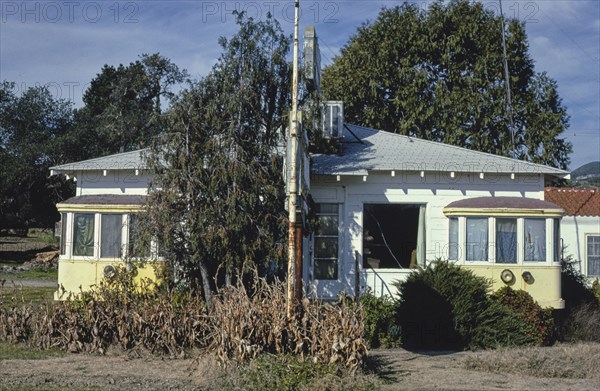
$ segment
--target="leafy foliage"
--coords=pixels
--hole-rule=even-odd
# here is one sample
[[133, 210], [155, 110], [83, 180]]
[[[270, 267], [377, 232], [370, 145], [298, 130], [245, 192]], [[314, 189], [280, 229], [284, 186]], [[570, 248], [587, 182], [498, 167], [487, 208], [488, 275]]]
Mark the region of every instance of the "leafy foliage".
[[159, 134], [161, 130], [159, 117], [162, 113], [162, 103], [169, 102], [174, 95], [170, 88], [183, 82], [187, 76], [187, 71], [181, 70], [167, 58], [157, 53], [151, 55], [145, 54], [141, 55], [139, 60], [132, 62], [126, 66], [122, 64], [117, 67], [106, 64], [91, 82], [83, 97], [84, 107], [75, 113], [75, 126], [67, 148], [78, 154], [74, 160], [80, 160], [107, 155], [113, 153], [129, 151], [149, 146], [153, 137]]
[[365, 338], [370, 348], [385, 347], [396, 347], [400, 342], [400, 328], [396, 325], [397, 309], [397, 304], [387, 296], [381, 297], [377, 297], [369, 292], [360, 298], [360, 303], [364, 311], [364, 318]]
[[17, 96], [15, 83], [0, 82], [0, 229], [11, 228], [50, 227], [59, 218], [54, 204], [73, 193], [73, 183], [57, 177], [47, 179], [48, 168], [52, 165], [64, 162], [62, 148], [64, 140], [71, 130], [73, 122], [73, 113], [69, 102], [54, 99], [48, 90], [42, 87], [33, 87], [23, 92], [21, 96]]
[[562, 262], [561, 282], [562, 286], [562, 297], [565, 301], [565, 309], [561, 311], [558, 321], [558, 326], [559, 338], [564, 341], [599, 341], [600, 337], [600, 303], [593, 289], [589, 287], [585, 277], [574, 267], [574, 263], [567, 260]]
[[528, 335], [534, 339], [537, 345], [549, 345], [553, 342], [554, 334], [554, 324], [551, 309], [542, 309], [538, 303], [532, 298], [530, 294], [522, 290], [512, 290], [509, 286], [505, 286], [492, 294], [492, 300], [496, 301], [500, 304], [511, 309], [521, 317], [528, 324]]
[[[524, 25], [517, 20], [509, 20], [506, 39], [512, 101], [512, 115], [508, 114], [501, 39], [502, 26], [500, 17], [485, 9], [482, 3], [459, 0], [447, 2], [433, 2], [425, 12], [416, 4], [407, 3], [391, 9], [383, 9], [373, 23], [363, 25], [342, 49], [341, 54], [322, 74], [323, 91], [327, 98], [345, 101], [344, 114], [348, 122], [393, 132], [451, 144], [509, 157], [513, 148], [518, 158], [562, 168], [566, 168], [572, 147], [560, 134], [568, 127], [569, 118], [558, 94], [556, 82], [543, 73], [534, 72], [534, 62], [530, 56]], [[513, 122], [514, 148], [511, 139], [511, 117]]]
[[229, 40], [221, 39], [223, 53], [209, 75], [177, 96], [170, 111], [165, 116], [164, 133], [153, 145], [148, 165], [156, 175], [153, 182], [154, 190], [150, 195], [146, 227], [153, 237], [157, 237], [165, 253], [175, 266], [173, 277], [182, 284], [193, 287], [195, 281], [200, 281], [209, 306], [216, 278], [221, 284], [223, 273], [227, 283], [257, 262], [264, 267], [275, 264], [283, 255], [285, 234], [283, 230], [285, 219], [281, 159], [275, 154], [285, 120], [284, 112], [289, 103], [290, 67], [286, 60], [290, 40], [283, 33], [278, 23], [271, 18], [257, 22], [240, 14], [238, 18], [239, 32]]
[[520, 344], [531, 344], [534, 340], [527, 333], [527, 326], [523, 320], [509, 308], [491, 301], [488, 292], [490, 285], [489, 281], [475, 275], [470, 271], [443, 261], [438, 261], [426, 268], [410, 274], [406, 281], [397, 284], [400, 298], [398, 317], [402, 332], [402, 343], [409, 348], [444, 348], [461, 349], [466, 347], [473, 348], [490, 348]]

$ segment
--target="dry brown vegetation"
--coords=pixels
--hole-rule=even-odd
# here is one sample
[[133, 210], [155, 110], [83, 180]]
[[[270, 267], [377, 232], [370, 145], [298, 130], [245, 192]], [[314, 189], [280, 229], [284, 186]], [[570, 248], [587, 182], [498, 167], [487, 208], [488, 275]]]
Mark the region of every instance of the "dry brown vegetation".
[[284, 284], [278, 282], [269, 284], [264, 280], [255, 276], [249, 293], [242, 284], [224, 289], [215, 297], [213, 309], [209, 313], [201, 298], [190, 294], [164, 291], [151, 286], [137, 287], [124, 269], [118, 271], [116, 280], [98, 287], [94, 294], [82, 294], [78, 300], [54, 303], [50, 302], [38, 306], [22, 305], [16, 296], [10, 303], [0, 303], [0, 341], [19, 342], [40, 349], [57, 348], [74, 352], [90, 352], [104, 354], [111, 345], [127, 351], [143, 349], [155, 354], [182, 358], [190, 348], [201, 348], [215, 354], [221, 363], [245, 362], [263, 353], [279, 355], [293, 354], [304, 360], [327, 364], [334, 363], [354, 371], [362, 364], [366, 354], [366, 345], [363, 340], [363, 321], [361, 307], [343, 298], [337, 305], [305, 300], [298, 305], [296, 319], [287, 320]]
[[516, 350], [504, 349], [493, 351], [476, 352], [466, 358], [464, 364], [467, 369], [491, 372], [519, 374], [541, 378], [562, 378], [585, 379], [595, 379], [600, 381], [600, 343], [579, 343], [572, 345], [560, 345], [552, 347], [534, 347]]

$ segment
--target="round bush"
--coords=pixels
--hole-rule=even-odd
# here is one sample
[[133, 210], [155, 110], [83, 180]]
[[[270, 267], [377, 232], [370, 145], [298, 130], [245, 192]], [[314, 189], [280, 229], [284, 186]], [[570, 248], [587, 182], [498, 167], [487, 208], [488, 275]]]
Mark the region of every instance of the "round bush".
[[410, 275], [405, 282], [397, 284], [400, 298], [398, 319], [402, 332], [402, 340], [405, 347], [416, 349], [444, 349], [489, 348], [518, 344], [529, 344], [534, 341], [527, 333], [527, 325], [514, 311], [492, 301], [488, 294], [491, 284], [484, 278], [475, 275], [470, 271], [444, 261], [438, 261]]

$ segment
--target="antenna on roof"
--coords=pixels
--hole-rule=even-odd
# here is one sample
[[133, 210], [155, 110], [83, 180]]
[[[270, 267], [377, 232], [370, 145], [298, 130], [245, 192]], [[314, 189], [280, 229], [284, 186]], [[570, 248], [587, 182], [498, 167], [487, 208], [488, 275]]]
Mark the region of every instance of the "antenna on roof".
[[515, 158], [515, 150], [514, 129], [514, 125], [512, 111], [512, 107], [510, 86], [509, 71], [507, 59], [504, 16], [503, 15], [502, 4], [502, 0], [499, 0], [499, 4], [501, 20], [502, 36], [503, 60], [504, 64], [505, 76], [505, 80], [507, 99], [507, 111], [509, 122], [509, 128], [511, 139], [511, 148], [510, 153], [511, 157]]

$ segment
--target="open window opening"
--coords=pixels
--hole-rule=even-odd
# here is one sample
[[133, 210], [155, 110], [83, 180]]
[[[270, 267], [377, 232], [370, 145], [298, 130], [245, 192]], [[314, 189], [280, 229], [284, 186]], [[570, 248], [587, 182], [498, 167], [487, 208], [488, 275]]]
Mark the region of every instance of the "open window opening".
[[414, 268], [418, 265], [425, 266], [425, 205], [411, 204], [365, 204], [364, 208], [363, 221], [363, 267], [376, 269], [381, 268]]

